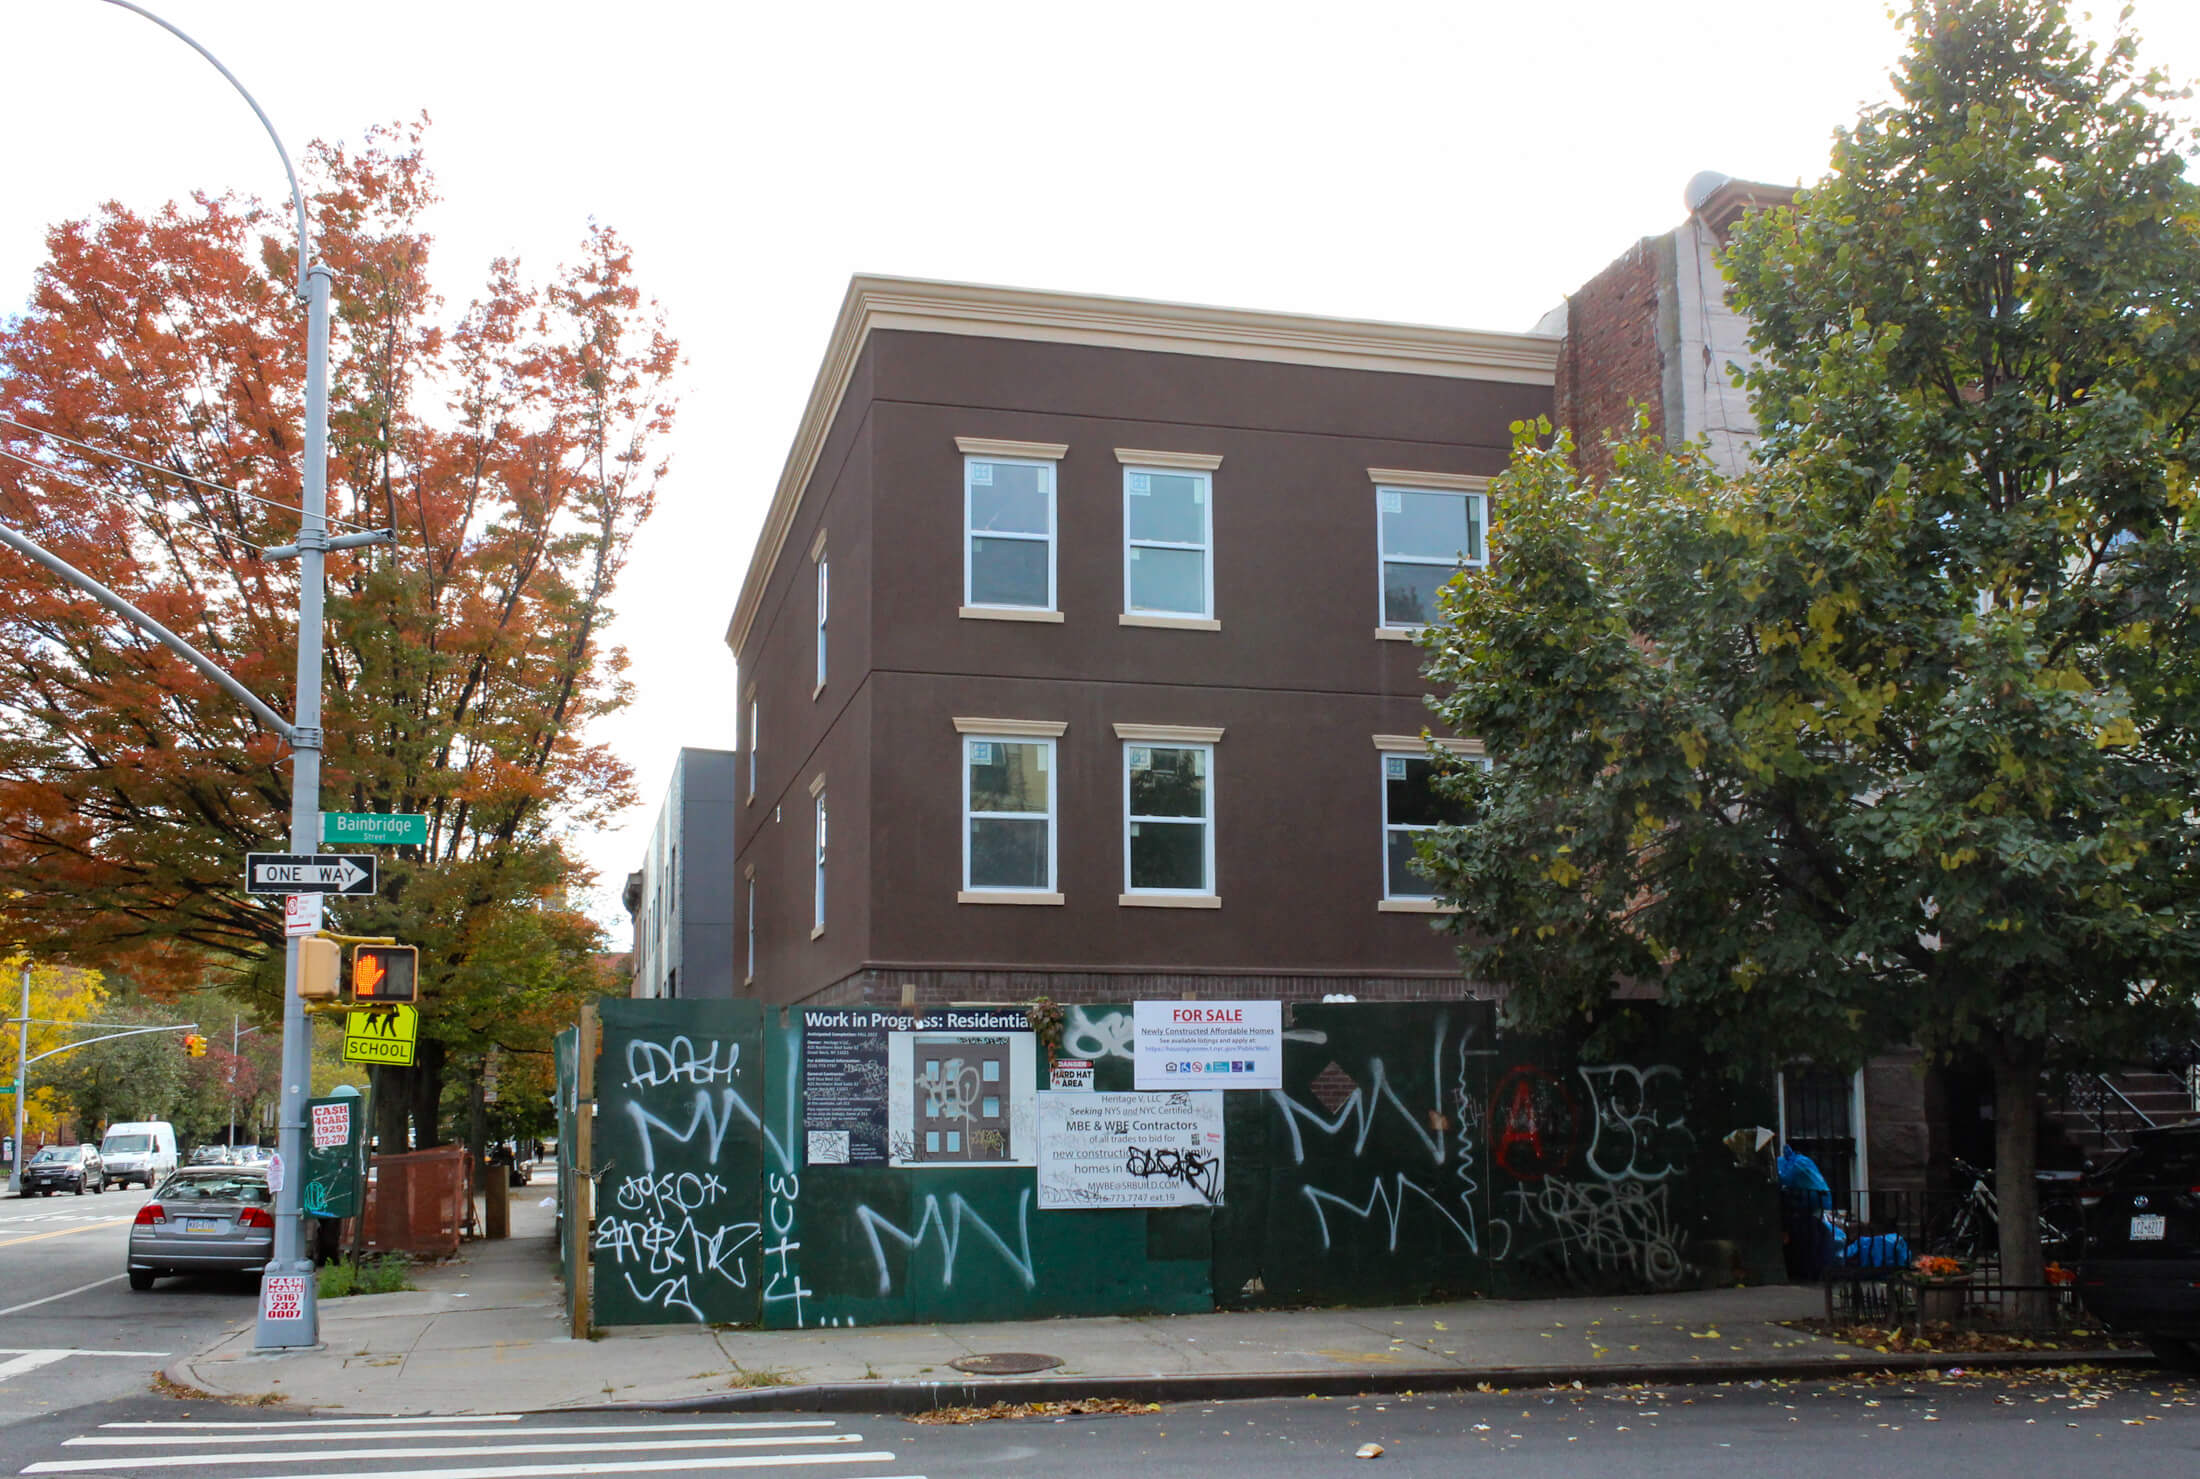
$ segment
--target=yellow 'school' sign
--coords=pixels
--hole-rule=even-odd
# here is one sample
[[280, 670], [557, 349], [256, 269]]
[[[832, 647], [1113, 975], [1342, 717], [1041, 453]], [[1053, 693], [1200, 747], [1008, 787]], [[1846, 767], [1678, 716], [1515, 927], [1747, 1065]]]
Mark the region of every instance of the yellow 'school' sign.
[[418, 1026], [418, 1013], [414, 1007], [399, 1005], [347, 1012], [342, 1057], [348, 1062], [394, 1066], [414, 1065]]

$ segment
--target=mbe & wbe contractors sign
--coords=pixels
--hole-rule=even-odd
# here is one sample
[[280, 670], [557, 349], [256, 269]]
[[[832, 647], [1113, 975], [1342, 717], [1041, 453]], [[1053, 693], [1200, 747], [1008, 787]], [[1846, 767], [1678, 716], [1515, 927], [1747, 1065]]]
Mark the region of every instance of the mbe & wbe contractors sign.
[[1138, 1002], [1134, 1003], [1134, 1074], [1138, 1091], [1192, 1089], [1281, 1089], [1282, 1060], [1282, 1003], [1274, 1001], [1222, 1002]]

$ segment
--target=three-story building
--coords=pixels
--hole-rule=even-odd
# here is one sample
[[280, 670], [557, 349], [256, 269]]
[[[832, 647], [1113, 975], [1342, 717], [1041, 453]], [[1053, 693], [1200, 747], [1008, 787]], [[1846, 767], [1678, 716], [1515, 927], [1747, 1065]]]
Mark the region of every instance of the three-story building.
[[[786, 1004], [1204, 996], [1441, 998], [1466, 992], [1428, 884], [1411, 866], [1414, 832], [1444, 817], [1430, 790], [1418, 629], [1434, 617], [1437, 586], [1490, 557], [1488, 485], [1508, 459], [1512, 422], [1550, 413], [1559, 339], [861, 277], [851, 284], [726, 634], [743, 684], [735, 773], [736, 990]], [[1457, 754], [1479, 753], [1471, 737], [1443, 738]]]

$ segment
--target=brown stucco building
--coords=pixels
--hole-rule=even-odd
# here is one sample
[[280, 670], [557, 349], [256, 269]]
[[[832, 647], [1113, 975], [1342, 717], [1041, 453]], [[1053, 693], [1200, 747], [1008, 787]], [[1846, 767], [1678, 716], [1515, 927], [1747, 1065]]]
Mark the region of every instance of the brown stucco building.
[[1443, 577], [1488, 558], [1485, 484], [1505, 465], [1512, 421], [1551, 413], [1557, 339], [862, 277], [851, 284], [727, 632], [742, 682], [736, 773], [736, 990], [782, 1004], [1177, 996], [1442, 998], [1468, 991], [1410, 858], [1412, 829], [1437, 815], [1427, 794], [1418, 627]]

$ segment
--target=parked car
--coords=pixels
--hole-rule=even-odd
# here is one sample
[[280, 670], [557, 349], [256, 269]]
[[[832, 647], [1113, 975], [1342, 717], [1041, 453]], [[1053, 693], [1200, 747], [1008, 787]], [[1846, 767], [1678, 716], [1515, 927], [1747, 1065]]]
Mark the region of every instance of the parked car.
[[64, 1189], [80, 1196], [87, 1190], [97, 1193], [105, 1191], [107, 1180], [104, 1167], [97, 1148], [87, 1145], [48, 1146], [40, 1150], [25, 1166], [21, 1180], [21, 1195], [28, 1196], [34, 1192], [46, 1197]]
[[274, 1228], [272, 1198], [264, 1169], [253, 1166], [187, 1167], [171, 1175], [137, 1213], [130, 1231], [126, 1267], [132, 1290], [149, 1290], [162, 1275], [208, 1271], [260, 1272], [272, 1257]]
[[198, 1146], [189, 1156], [189, 1164], [193, 1166], [216, 1166], [236, 1163], [236, 1155], [231, 1147], [218, 1143]]
[[2141, 1334], [2166, 1363], [2200, 1367], [2200, 1120], [2135, 1133], [2132, 1148], [2088, 1178], [2081, 1195], [2087, 1204], [2088, 1247], [2078, 1273], [2077, 1292], [2088, 1310], [2109, 1328]]
[[101, 1142], [100, 1153], [108, 1179], [118, 1186], [129, 1186], [133, 1181], [149, 1189], [178, 1167], [177, 1148], [172, 1124], [157, 1121], [116, 1123], [109, 1126]]

